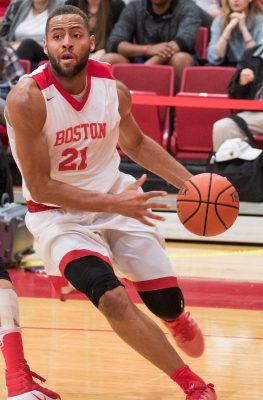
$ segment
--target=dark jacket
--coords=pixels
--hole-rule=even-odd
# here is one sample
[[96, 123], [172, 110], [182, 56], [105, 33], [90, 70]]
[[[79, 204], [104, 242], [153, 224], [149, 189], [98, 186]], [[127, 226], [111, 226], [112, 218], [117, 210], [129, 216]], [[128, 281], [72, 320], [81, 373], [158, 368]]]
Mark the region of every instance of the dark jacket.
[[198, 8], [192, 0], [172, 0], [172, 4], [170, 10], [166, 13], [162, 15], [158, 15], [154, 14], [151, 8], [150, 0], [136, 0], [130, 2], [123, 11], [109, 38], [106, 48], [107, 52], [117, 52], [118, 46], [122, 41], [132, 42], [135, 40], [137, 44], [149, 44], [151, 45], [173, 40], [177, 43], [181, 50], [191, 53], [194, 53], [197, 32], [201, 22], [200, 13]]
[[[247, 50], [245, 52], [242, 58], [237, 66], [237, 70], [230, 83], [228, 87], [228, 90], [230, 98], [245, 99], [255, 99], [257, 96], [257, 94], [263, 85], [263, 43]], [[246, 85], [240, 85], [239, 80], [241, 71], [246, 68], [253, 70], [255, 78], [253, 82], [251, 82]]]

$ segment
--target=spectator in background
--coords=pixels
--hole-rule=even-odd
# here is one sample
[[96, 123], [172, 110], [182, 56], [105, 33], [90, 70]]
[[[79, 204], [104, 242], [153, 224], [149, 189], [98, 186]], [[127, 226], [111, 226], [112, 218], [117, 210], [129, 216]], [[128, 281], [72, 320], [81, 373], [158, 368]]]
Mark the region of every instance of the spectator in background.
[[45, 34], [45, 27], [48, 16], [51, 11], [59, 5], [63, 4], [63, 0], [18, 0], [11, 3], [6, 12], [0, 27], [0, 37], [9, 41], [16, 50], [19, 58], [30, 60], [33, 66], [36, 67], [39, 62], [47, 58], [43, 50], [42, 44]]
[[213, 18], [217, 17], [220, 13], [221, 1], [219, 0], [193, 0], [196, 4], [198, 6], [204, 10], [206, 12]]
[[220, 14], [220, 5], [221, 7], [219, 0], [193, 0], [199, 9], [200, 11], [201, 22], [201, 26], [208, 28], [210, 30], [213, 20], [216, 16]]
[[245, 50], [263, 42], [263, 17], [262, 10], [257, 0], [223, 0], [222, 11], [221, 15], [214, 19], [211, 29], [211, 40], [208, 47], [208, 60], [210, 64], [215, 65], [235, 66], [242, 56]]
[[[244, 54], [242, 59], [238, 65], [237, 71], [232, 79], [228, 88], [230, 98], [247, 99], [259, 99], [263, 100], [263, 44], [247, 50]], [[213, 148], [216, 152], [227, 139], [238, 138], [246, 138], [244, 134], [235, 121], [229, 118], [225, 118], [215, 122], [213, 129]], [[263, 134], [263, 111], [244, 111], [237, 114], [246, 124], [252, 134]]]
[[194, 64], [194, 58], [193, 58], [197, 32], [201, 23], [200, 15], [198, 7], [191, 1], [179, 0], [136, 0], [129, 3], [125, 8], [119, 20], [115, 26], [107, 43], [106, 49], [109, 54], [104, 55], [104, 60], [113, 64], [118, 63], [138, 62], [148, 64], [168, 64], [174, 66], [176, 73], [176, 90], [178, 90], [183, 70], [185, 66], [189, 66]]
[[105, 52], [106, 43], [114, 26], [118, 20], [122, 11], [125, 7], [125, 3], [121, 0], [68, 0], [64, 3], [67, 5], [72, 5], [80, 8], [84, 13], [88, 15], [89, 26], [90, 30], [95, 36], [96, 40], [95, 45], [95, 49], [93, 53], [91, 53], [90, 58], [94, 59], [99, 60]]
[[8, 7], [10, 3], [10, 0], [1, 0], [0, 3], [0, 21], [2, 20], [4, 13], [5, 15], [6, 10]]
[[0, 39], [0, 124], [5, 125], [4, 110], [6, 97], [12, 86], [16, 84], [19, 78], [24, 74], [24, 70], [20, 64], [17, 56], [13, 48], [6, 42]]

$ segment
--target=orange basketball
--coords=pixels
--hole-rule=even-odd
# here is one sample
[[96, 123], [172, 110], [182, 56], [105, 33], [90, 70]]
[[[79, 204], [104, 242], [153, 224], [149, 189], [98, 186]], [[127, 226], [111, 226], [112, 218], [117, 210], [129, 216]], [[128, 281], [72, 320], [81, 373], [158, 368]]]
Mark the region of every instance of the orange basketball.
[[188, 180], [180, 190], [177, 199], [177, 211], [180, 220], [189, 231], [197, 235], [206, 236], [214, 236], [223, 233], [232, 226], [238, 215], [239, 209], [239, 197], [237, 191], [227, 179], [219, 175], [210, 173], [204, 173], [195, 176]]

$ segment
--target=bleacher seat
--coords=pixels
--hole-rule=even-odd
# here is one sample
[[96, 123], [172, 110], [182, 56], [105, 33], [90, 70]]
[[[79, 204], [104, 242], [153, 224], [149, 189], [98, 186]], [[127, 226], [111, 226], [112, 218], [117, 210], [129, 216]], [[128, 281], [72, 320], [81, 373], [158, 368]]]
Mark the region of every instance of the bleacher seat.
[[180, 90], [182, 92], [202, 93], [227, 94], [227, 88], [230, 81], [236, 69], [232, 67], [224, 67], [202, 66], [197, 66], [193, 67], [186, 67], [183, 72], [181, 85]]
[[[130, 90], [136, 92], [142, 92], [151, 94], [155, 93], [158, 95], [173, 96], [174, 86], [174, 67], [164, 65], [149, 66], [142, 64], [116, 64], [112, 66], [112, 71], [115, 78], [127, 85]], [[168, 137], [169, 125], [169, 107], [149, 105], [137, 105], [133, 104], [132, 108], [132, 112], [138, 124], [145, 134], [152, 138], [160, 144], [164, 144]]]
[[[222, 110], [213, 109], [181, 108], [176, 109], [175, 131], [172, 136], [171, 143], [171, 152], [179, 158], [186, 159], [206, 159], [212, 151], [212, 129], [214, 122], [229, 115], [231, 111], [230, 109]], [[223, 67], [204, 67], [188, 67], [184, 69], [181, 85], [181, 90], [178, 96], [204, 95], [214, 97], [227, 97], [227, 86], [232, 77], [235, 72], [235, 68]]]
[[206, 61], [207, 59], [207, 50], [209, 39], [209, 30], [205, 27], [200, 27], [197, 34], [196, 44], [195, 49], [196, 55], [198, 59], [201, 63]]
[[263, 134], [259, 135], [257, 135], [255, 136], [256, 142], [256, 147], [262, 149], [263, 149]]
[[23, 68], [25, 72], [25, 74], [29, 74], [31, 71], [31, 62], [28, 60], [23, 59], [19, 59], [19, 62]]

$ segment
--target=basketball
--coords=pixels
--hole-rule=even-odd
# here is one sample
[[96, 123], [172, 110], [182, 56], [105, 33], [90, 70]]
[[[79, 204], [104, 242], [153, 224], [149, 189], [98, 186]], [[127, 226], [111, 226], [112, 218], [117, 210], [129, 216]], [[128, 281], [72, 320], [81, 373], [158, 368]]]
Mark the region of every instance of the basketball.
[[237, 218], [239, 210], [239, 197], [237, 191], [227, 179], [219, 175], [210, 173], [204, 173], [195, 176], [185, 182], [183, 187], [179, 191], [177, 199], [177, 210], [178, 216], [185, 228], [196, 235], [205, 236], [213, 236], [221, 234], [231, 227]]

